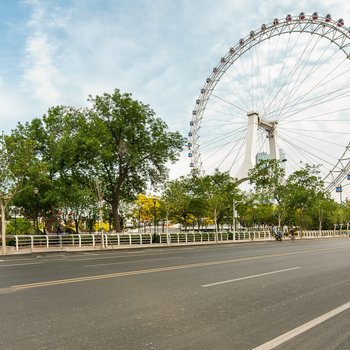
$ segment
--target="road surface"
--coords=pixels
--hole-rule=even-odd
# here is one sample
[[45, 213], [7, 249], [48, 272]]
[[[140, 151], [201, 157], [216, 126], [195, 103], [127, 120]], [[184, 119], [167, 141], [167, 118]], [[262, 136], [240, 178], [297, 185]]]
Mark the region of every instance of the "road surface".
[[350, 349], [350, 238], [331, 239], [309, 240], [219, 245], [124, 250], [120, 251], [36, 254], [23, 256], [6, 256], [0, 258], [0, 350], [61, 349], [202, 349], [309, 349]]

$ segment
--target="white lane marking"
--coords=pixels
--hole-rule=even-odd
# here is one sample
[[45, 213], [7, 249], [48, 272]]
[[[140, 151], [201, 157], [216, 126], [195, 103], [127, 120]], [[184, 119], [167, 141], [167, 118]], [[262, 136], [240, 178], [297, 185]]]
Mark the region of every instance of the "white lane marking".
[[180, 256], [174, 256], [176, 257], [162, 258], [149, 259], [135, 260], [119, 262], [105, 263], [89, 265], [85, 265], [84, 267], [94, 267], [110, 265], [115, 265], [132, 263], [143, 262], [154, 261], [175, 259], [184, 258]]
[[19, 266], [35, 265], [39, 265], [43, 263], [39, 262], [35, 262], [31, 263], [29, 262], [27, 263], [17, 263], [4, 265], [0, 265], [0, 268], [6, 267]]
[[[112, 254], [108, 254], [108, 256], [107, 256], [100, 254], [94, 254], [98, 256], [97, 257], [93, 256], [89, 257], [86, 255], [75, 255], [75, 257], [83, 257], [81, 258], [73, 258], [67, 259], [68, 255], [63, 259], [61, 258], [57, 259], [55, 259], [54, 255], [51, 259], [47, 259], [44, 257], [38, 260], [37, 258], [25, 259], [20, 259], [22, 263], [7, 265], [0, 265], [0, 267], [11, 266], [17, 266], [33, 264], [41, 264], [54, 262], [58, 262], [62, 261], [66, 263], [67, 262], [93, 261], [100, 260], [109, 259], [126, 258], [130, 258], [131, 256], [130, 254], [124, 255]], [[162, 253], [157, 254], [153, 253], [151, 254], [144, 254], [140, 257], [147, 256], [158, 256], [165, 255], [174, 254], [178, 253], [175, 250], [174, 252]], [[14, 259], [5, 260], [3, 261], [10, 262], [14, 262], [19, 261], [19, 259], [14, 260]], [[35, 262], [31, 263], [23, 263], [23, 261], [27, 261], [30, 260], [36, 260]]]
[[209, 287], [218, 285], [223, 284], [239, 281], [243, 280], [250, 279], [263, 276], [279, 273], [287, 271], [296, 270], [294, 269], [299, 269], [302, 267], [292, 267], [294, 268], [290, 268], [274, 271], [269, 272], [255, 275], [248, 276], [234, 279], [222, 281], [209, 284], [202, 285], [202, 287]]
[[272, 349], [301, 334], [308, 330], [329, 319], [350, 308], [350, 302], [349, 302], [335, 309], [316, 318], [290, 331], [272, 340], [253, 349], [254, 350], [268, 350]]

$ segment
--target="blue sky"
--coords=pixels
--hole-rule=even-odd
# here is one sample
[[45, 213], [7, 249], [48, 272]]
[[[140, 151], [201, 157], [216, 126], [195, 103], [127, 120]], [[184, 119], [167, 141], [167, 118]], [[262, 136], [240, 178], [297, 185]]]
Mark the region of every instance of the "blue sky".
[[[1, 103], [0, 114], [1, 130], [7, 133], [16, 126], [17, 122], [24, 122], [43, 115], [49, 107], [56, 105], [86, 106], [86, 96], [110, 92], [117, 88], [124, 92], [131, 92], [135, 98], [151, 106], [162, 119], [166, 121], [171, 130], [178, 130], [186, 136], [191, 119], [191, 113], [200, 90], [212, 69], [233, 44], [263, 23], [269, 23], [276, 17], [284, 17], [288, 13], [295, 15], [302, 11], [310, 14], [316, 10], [323, 15], [330, 12], [334, 18], [344, 18], [346, 26], [350, 24], [350, 9], [344, 1], [337, 0], [317, 1], [288, 1], [188, 0], [67, 0], [63, 1], [43, 0], [1, 0], [0, 5], [0, 99]], [[184, 156], [172, 172], [177, 176], [188, 172], [188, 159]]]

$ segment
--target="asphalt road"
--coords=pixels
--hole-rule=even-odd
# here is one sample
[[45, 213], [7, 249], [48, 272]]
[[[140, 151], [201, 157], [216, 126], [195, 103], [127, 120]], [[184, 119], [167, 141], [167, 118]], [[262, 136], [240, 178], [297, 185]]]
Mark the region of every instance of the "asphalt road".
[[0, 350], [37, 349], [191, 349], [309, 349], [350, 349], [350, 238], [333, 239], [254, 243], [245, 244], [149, 249], [81, 253], [43, 254], [0, 257]]

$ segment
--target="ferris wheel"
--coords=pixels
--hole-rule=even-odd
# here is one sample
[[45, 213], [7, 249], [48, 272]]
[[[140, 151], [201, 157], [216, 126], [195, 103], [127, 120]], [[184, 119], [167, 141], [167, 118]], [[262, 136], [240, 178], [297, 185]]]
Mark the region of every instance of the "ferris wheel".
[[287, 173], [299, 169], [303, 164], [317, 165], [324, 179], [330, 173], [350, 142], [350, 35], [349, 28], [345, 27], [343, 19], [333, 20], [329, 14], [323, 17], [315, 13], [307, 15], [302, 12], [297, 16], [288, 15], [284, 18], [275, 18], [270, 24], [263, 24], [230, 48], [213, 69], [201, 90], [192, 113], [188, 143], [190, 167], [200, 173], [212, 173], [217, 169], [228, 172], [234, 177], [241, 179], [247, 178], [249, 170], [261, 159], [276, 159], [284, 162]]

